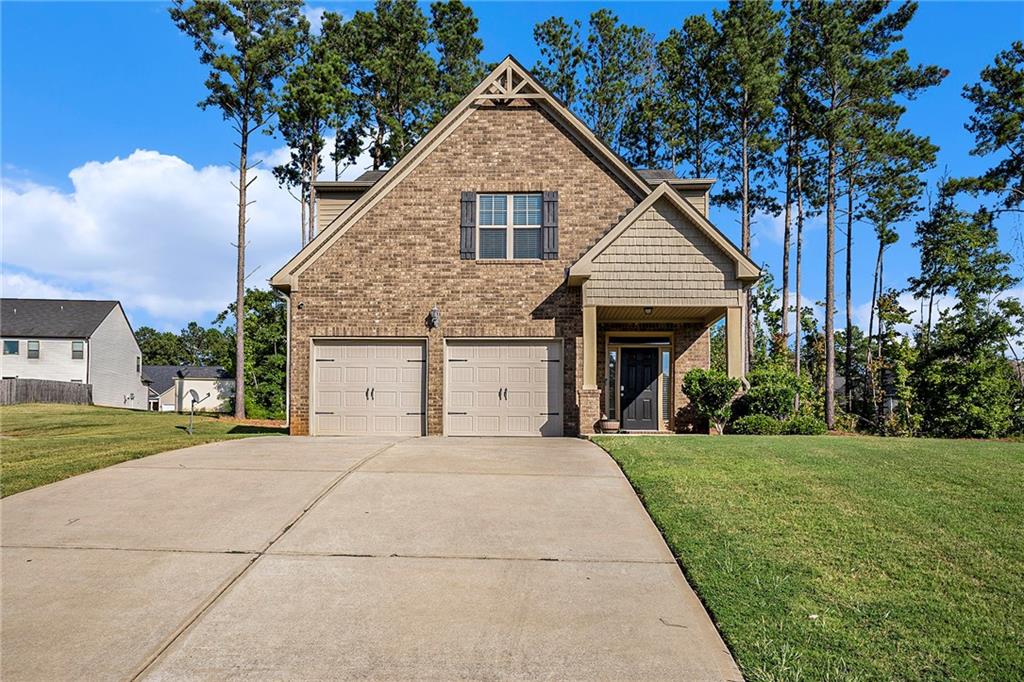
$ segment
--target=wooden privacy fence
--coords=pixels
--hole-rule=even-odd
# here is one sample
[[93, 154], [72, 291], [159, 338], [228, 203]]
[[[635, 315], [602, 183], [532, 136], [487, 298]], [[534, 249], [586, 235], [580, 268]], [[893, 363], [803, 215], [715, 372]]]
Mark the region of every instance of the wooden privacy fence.
[[33, 379], [19, 379], [0, 379], [0, 405], [9, 405], [23, 403], [41, 403], [92, 404], [92, 384]]

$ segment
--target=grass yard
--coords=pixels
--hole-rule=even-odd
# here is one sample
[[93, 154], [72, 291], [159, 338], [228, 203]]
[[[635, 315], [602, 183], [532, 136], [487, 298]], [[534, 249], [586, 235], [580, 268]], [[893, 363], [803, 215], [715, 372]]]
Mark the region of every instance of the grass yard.
[[716, 622], [749, 680], [1024, 680], [1024, 443], [887, 439], [860, 437], [682, 437], [601, 437], [594, 439], [620, 463]]
[[272, 433], [284, 433], [281, 429], [248, 425], [225, 419], [196, 416], [193, 436], [187, 433], [188, 416], [174, 413], [141, 412], [103, 407], [47, 404], [27, 404], [0, 407], [0, 496], [5, 496], [100, 468], [164, 451], [220, 440]]

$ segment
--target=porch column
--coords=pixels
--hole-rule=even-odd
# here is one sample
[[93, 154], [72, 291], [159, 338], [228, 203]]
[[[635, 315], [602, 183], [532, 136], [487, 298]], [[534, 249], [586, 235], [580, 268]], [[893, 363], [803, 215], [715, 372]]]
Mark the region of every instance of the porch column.
[[744, 335], [742, 309], [741, 307], [728, 307], [726, 317], [726, 364], [728, 376], [741, 379], [744, 375], [744, 363], [743, 340]]
[[595, 306], [584, 306], [583, 311], [583, 346], [584, 366], [583, 389], [597, 389], [597, 337], [596, 324], [597, 310]]
[[583, 324], [583, 382], [579, 394], [579, 433], [584, 434], [591, 434], [595, 432], [597, 424], [601, 417], [601, 390], [597, 383], [597, 310], [595, 306], [584, 306], [582, 310]]

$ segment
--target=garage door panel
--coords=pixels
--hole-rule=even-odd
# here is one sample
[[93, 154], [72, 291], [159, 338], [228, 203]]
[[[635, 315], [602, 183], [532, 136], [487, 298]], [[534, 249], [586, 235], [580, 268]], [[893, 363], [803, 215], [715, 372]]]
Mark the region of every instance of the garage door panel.
[[314, 349], [314, 433], [321, 435], [349, 435], [369, 434], [422, 435], [424, 418], [425, 348], [423, 342], [349, 341], [316, 341]]
[[447, 432], [451, 435], [561, 435], [561, 345], [558, 341], [501, 339], [492, 341], [466, 342], [450, 341], [447, 348], [448, 370], [445, 404], [448, 413]]

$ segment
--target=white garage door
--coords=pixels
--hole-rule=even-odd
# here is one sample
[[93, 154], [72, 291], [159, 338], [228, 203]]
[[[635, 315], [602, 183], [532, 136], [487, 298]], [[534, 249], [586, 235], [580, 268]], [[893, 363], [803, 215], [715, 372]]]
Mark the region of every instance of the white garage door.
[[422, 435], [424, 430], [425, 345], [420, 341], [330, 341], [314, 341], [313, 396], [313, 435]]
[[445, 406], [448, 435], [562, 436], [562, 410], [563, 367], [561, 342], [556, 341], [523, 341], [503, 339], [490, 341], [448, 341], [446, 364], [447, 369]]

